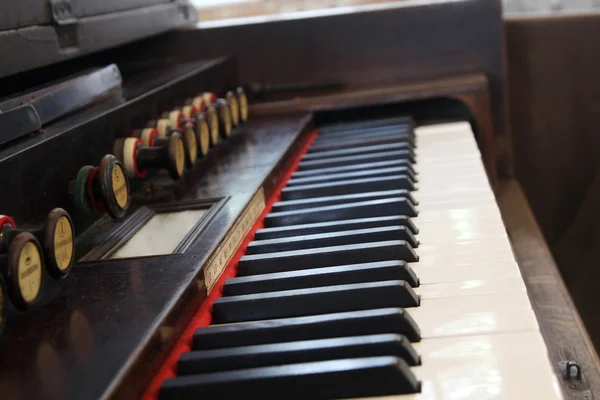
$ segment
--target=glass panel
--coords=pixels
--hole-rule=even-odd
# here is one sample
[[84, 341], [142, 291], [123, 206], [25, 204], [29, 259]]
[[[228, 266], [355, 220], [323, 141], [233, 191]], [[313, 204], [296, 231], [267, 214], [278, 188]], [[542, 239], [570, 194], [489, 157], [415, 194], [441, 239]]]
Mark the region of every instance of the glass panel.
[[196, 209], [194, 210], [189, 210], [161, 213], [155, 215], [149, 220], [121, 247], [108, 258], [113, 259], [146, 256], [172, 254], [176, 248], [190, 231], [208, 211], [208, 209]]

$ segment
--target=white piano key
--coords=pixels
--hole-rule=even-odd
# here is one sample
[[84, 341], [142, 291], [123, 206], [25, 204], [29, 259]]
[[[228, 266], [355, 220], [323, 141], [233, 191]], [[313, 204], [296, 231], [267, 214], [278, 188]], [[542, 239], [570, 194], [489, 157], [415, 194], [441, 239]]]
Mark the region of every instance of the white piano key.
[[430, 267], [416, 266], [411, 263], [411, 268], [415, 271], [420, 281], [421, 285], [425, 285], [439, 283], [485, 279], [501, 279], [517, 277], [521, 278], [520, 270], [515, 262], [495, 262], [488, 261], [484, 263], [458, 265], [447, 265], [436, 267]]
[[496, 208], [488, 205], [484, 207], [463, 208], [459, 207], [444, 209], [437, 208], [434, 210], [429, 209], [421, 210], [418, 216], [413, 218], [414, 223], [419, 225], [419, 230], [426, 234], [433, 230], [445, 232], [449, 235], [456, 233], [475, 231], [479, 232], [484, 231], [488, 233], [496, 233], [500, 231], [505, 232], [503, 221]]
[[421, 260], [410, 264], [422, 283], [415, 291], [421, 296], [421, 306], [408, 311], [420, 327], [423, 340], [414, 345], [422, 357], [423, 365], [412, 369], [423, 384], [421, 394], [385, 397], [379, 399], [410, 400], [496, 400], [563, 399], [533, 311], [496, 202], [481, 160], [481, 156], [469, 124], [463, 122], [416, 128], [418, 188], [413, 194], [419, 202], [419, 216], [412, 219], [421, 232], [417, 237], [421, 244], [417, 250]]
[[498, 334], [424, 340], [420, 343], [415, 344], [415, 348], [422, 358], [422, 365], [411, 369], [422, 383], [422, 393], [407, 395], [377, 397], [378, 400], [528, 400], [536, 399], [551, 400], [563, 399], [555, 372], [547, 361], [547, 351], [544, 343], [539, 334], [532, 332]]
[[453, 257], [458, 257], [463, 253], [472, 252], [504, 250], [510, 253], [511, 249], [510, 243], [506, 240], [482, 240], [478, 238], [471, 240], [461, 240], [445, 243], [436, 243], [424, 242], [419, 247], [419, 255], [422, 257], [427, 257], [430, 255], [444, 254]]
[[[461, 242], [477, 240], [482, 241], [504, 241], [508, 240], [505, 232], [501, 230], [497, 231], [494, 231], [490, 229], [470, 230], [471, 231], [459, 230], [442, 232], [434, 229], [429, 231], [421, 230], [418, 235], [418, 239], [424, 244], [436, 245], [442, 243], [461, 243]], [[452, 232], [449, 235], [448, 232]]]
[[512, 293], [493, 293], [474, 296], [450, 297], [431, 299], [422, 299], [420, 307], [409, 309], [409, 313], [418, 325], [423, 339], [444, 337], [486, 334], [495, 334], [511, 332], [520, 332], [539, 331], [539, 329], [535, 315], [529, 304], [526, 292], [521, 290], [516, 290]]
[[452, 191], [455, 187], [463, 191], [472, 191], [476, 193], [483, 192], [493, 194], [493, 193], [489, 187], [477, 177], [458, 177], [452, 178], [448, 177], [444, 174], [445, 179], [440, 179], [437, 181], [432, 181], [430, 185], [419, 184], [418, 189], [415, 193], [419, 195], [434, 195], [443, 196], [447, 192]]
[[432, 209], [438, 209], [441, 207], [460, 207], [466, 202], [479, 202], [483, 204], [495, 201], [494, 195], [490, 192], [482, 190], [474, 190], [470, 188], [457, 186], [457, 187], [451, 189], [447, 188], [440, 188], [440, 191], [434, 195], [433, 194], [420, 191], [413, 192], [413, 196], [419, 201], [419, 210], [422, 211]]
[[450, 221], [459, 224], [475, 224], [481, 221], [488, 222], [493, 219], [503, 225], [499, 210], [495, 204], [490, 204], [489, 199], [482, 199], [476, 201], [466, 202], [457, 205], [458, 201], [453, 202], [436, 204], [435, 207], [426, 207], [422, 209], [420, 203], [417, 207], [420, 212], [418, 216], [414, 218], [415, 222], [420, 221], [419, 223], [428, 222], [435, 222]]
[[469, 122], [464, 121], [457, 122], [453, 122], [431, 125], [420, 126], [415, 129], [416, 136], [420, 144], [433, 143], [437, 143], [449, 140], [469, 140], [476, 144]]
[[469, 280], [434, 283], [421, 283], [421, 287], [415, 288], [415, 292], [424, 300], [437, 299], [453, 297], [476, 296], [490, 294], [510, 294], [517, 291], [527, 292], [521, 276], [512, 276], [512, 277], [473, 279]]
[[420, 267], [441, 267], [445, 266], [450, 267], [457, 265], [474, 264], [482, 262], [514, 262], [514, 258], [513, 253], [504, 249], [497, 249], [485, 250], [473, 249], [470, 251], [443, 253], [433, 253], [423, 254], [419, 247], [418, 253], [420, 258], [418, 262], [410, 263], [410, 266], [416, 269]]

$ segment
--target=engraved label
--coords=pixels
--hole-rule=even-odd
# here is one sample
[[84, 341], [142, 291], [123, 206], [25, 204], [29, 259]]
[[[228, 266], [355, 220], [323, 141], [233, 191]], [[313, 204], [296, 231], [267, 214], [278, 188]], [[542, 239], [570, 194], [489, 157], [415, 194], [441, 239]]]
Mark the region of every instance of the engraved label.
[[54, 257], [56, 261], [56, 264], [60, 270], [64, 271], [69, 267], [73, 252], [73, 230], [66, 216], [61, 216], [57, 222], [54, 234]]
[[111, 174], [112, 178], [112, 186], [114, 195], [118, 205], [122, 208], [125, 208], [127, 205], [129, 196], [127, 183], [125, 173], [122, 168], [119, 164], [115, 164]]
[[177, 170], [179, 175], [182, 175], [184, 170], [185, 162], [185, 152], [184, 148], [183, 141], [178, 141], [176, 147], [176, 155], [175, 153], [176, 168]]
[[218, 118], [215, 112], [213, 112], [209, 114], [210, 116], [211, 130], [213, 142], [213, 144], [218, 142], [219, 136], [219, 125]]
[[207, 123], [204, 121], [202, 121], [200, 129], [201, 147], [202, 154], [206, 154], [208, 151], [210, 143], [209, 132]]
[[205, 285], [209, 294], [212, 289], [236, 251], [244, 238], [262, 211], [265, 205], [264, 191], [262, 186], [254, 196], [240, 217], [212, 256], [204, 269]]
[[237, 100], [236, 100], [234, 96], [233, 98], [232, 96], [230, 106], [231, 104], [231, 116], [234, 123], [237, 124], [239, 123], [239, 108]]
[[19, 256], [18, 265], [18, 283], [21, 294], [26, 303], [31, 303], [36, 299], [39, 293], [41, 287], [42, 271], [42, 257], [36, 245], [31, 242], [27, 242], [23, 247]]
[[192, 162], [197, 159], [197, 146], [196, 139], [192, 124], [187, 124], [186, 126], [188, 143], [190, 158]]
[[239, 99], [240, 103], [240, 105], [241, 117], [242, 121], [246, 121], [248, 117], [248, 107], [247, 98], [245, 94], [241, 94]]
[[225, 126], [225, 132], [228, 137], [231, 134], [232, 126], [231, 114], [228, 108], [224, 108]]

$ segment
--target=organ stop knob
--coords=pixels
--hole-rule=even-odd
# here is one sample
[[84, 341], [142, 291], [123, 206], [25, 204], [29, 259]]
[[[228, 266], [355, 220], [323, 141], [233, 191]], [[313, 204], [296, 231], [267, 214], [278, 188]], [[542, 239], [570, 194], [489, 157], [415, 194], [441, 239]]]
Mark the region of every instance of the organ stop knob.
[[236, 91], [238, 100], [240, 120], [242, 123], [247, 121], [249, 112], [248, 107], [248, 102], [246, 94], [243, 88], [239, 87]]
[[74, 227], [70, 216], [67, 211], [61, 208], [55, 208], [48, 214], [44, 226], [38, 229], [26, 230], [17, 228], [13, 220], [5, 218], [3, 223], [0, 222], [0, 252], [7, 252], [11, 243], [17, 235], [23, 232], [28, 232], [34, 235], [38, 240], [43, 248], [46, 267], [51, 276], [57, 278], [61, 278], [67, 275], [73, 265], [74, 257]]
[[[205, 113], [197, 113], [193, 119], [194, 129], [196, 134], [196, 138], [199, 145], [199, 149], [200, 155], [204, 157], [208, 154], [210, 148], [211, 140], [209, 126], [207, 121], [207, 117]], [[218, 137], [218, 131], [217, 133], [217, 139]]]
[[[192, 124], [188, 123], [180, 111], [171, 111], [163, 115], [163, 117], [169, 117], [154, 121], [149, 121], [149, 127], [156, 127], [160, 137], [170, 136], [176, 133], [181, 134], [183, 141], [185, 166], [192, 167], [196, 164], [198, 151], [196, 137]], [[160, 143], [166, 143], [164, 141]]]
[[217, 108], [217, 112], [219, 123], [219, 130], [223, 138], [227, 138], [231, 136], [233, 126], [230, 107], [228, 103], [225, 99], [217, 99], [215, 104]]
[[116, 219], [121, 218], [126, 212], [130, 203], [130, 189], [125, 169], [115, 156], [108, 154], [103, 157], [98, 167], [89, 166], [85, 166], [80, 169], [75, 179], [70, 185], [70, 192], [72, 200], [77, 210], [86, 214], [101, 213], [107, 212], [112, 217]]
[[[198, 108], [192, 105], [186, 105], [181, 108], [181, 115], [184, 117], [179, 119], [180, 126], [184, 126], [195, 134], [198, 155], [203, 157], [207, 155], [210, 147], [210, 135], [205, 113], [198, 110]], [[201, 109], [204, 109], [203, 101], [200, 97], [202, 104]]]
[[229, 104], [231, 120], [233, 126], [235, 127], [239, 126], [240, 122], [240, 112], [238, 100], [237, 96], [231, 91], [227, 91], [225, 98], [228, 104]]
[[43, 232], [42, 241], [44, 249], [47, 268], [51, 275], [58, 278], [63, 277], [70, 271], [74, 261], [74, 240], [75, 236], [73, 223], [68, 213], [63, 208], [55, 208], [48, 214]]
[[139, 139], [134, 137], [130, 138], [119, 139], [115, 142], [114, 151], [118, 158], [122, 160], [129, 177], [136, 177], [141, 178], [145, 177], [148, 169], [166, 169], [171, 177], [175, 180], [179, 179], [183, 175], [185, 166], [185, 151], [182, 136], [176, 132], [168, 136], [159, 136], [154, 138], [152, 146], [147, 146]]
[[209, 105], [205, 107], [206, 113], [206, 120], [209, 128], [211, 143], [212, 146], [216, 146], [220, 140], [220, 124], [217, 109], [215, 105]]
[[[43, 273], [44, 263], [43, 252], [39, 242], [30, 232], [20, 232], [11, 240], [6, 250], [5, 254], [0, 255], [0, 267], [7, 284], [8, 294], [15, 306], [24, 311], [38, 300], [41, 291], [43, 280]], [[7, 225], [11, 225], [12, 228], [16, 228], [13, 221], [3, 216], [0, 220], [0, 224]]]

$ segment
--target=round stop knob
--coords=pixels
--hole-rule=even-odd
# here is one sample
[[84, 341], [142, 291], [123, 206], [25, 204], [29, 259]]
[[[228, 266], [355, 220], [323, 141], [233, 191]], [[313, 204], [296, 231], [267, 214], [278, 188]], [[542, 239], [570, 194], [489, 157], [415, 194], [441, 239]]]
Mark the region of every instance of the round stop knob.
[[2, 262], [4, 265], [3, 272], [5, 276], [8, 288], [8, 292], [10, 297], [17, 308], [24, 310], [28, 308], [38, 300], [41, 290], [43, 282], [43, 275], [44, 261], [42, 249], [37, 239], [30, 232], [21, 232], [10, 243], [7, 256], [4, 256]]
[[219, 130], [223, 138], [227, 138], [231, 136], [233, 126], [232, 125], [232, 121], [230, 107], [228, 103], [225, 99], [218, 99], [215, 104], [216, 104], [218, 117], [219, 121]]
[[75, 236], [74, 226], [71, 218], [67, 211], [61, 208], [55, 208], [48, 214], [43, 233], [43, 245], [48, 272], [54, 277], [61, 278], [67, 275], [71, 268], [74, 262]]
[[226, 94], [225, 98], [230, 108], [230, 112], [232, 124], [235, 127], [239, 126], [240, 120], [239, 105], [237, 97], [232, 91], [228, 91]]
[[236, 91], [238, 99], [239, 108], [240, 116], [240, 122], [246, 122], [248, 119], [249, 111], [248, 104], [248, 100], [245, 92], [243, 88], [239, 87]]

